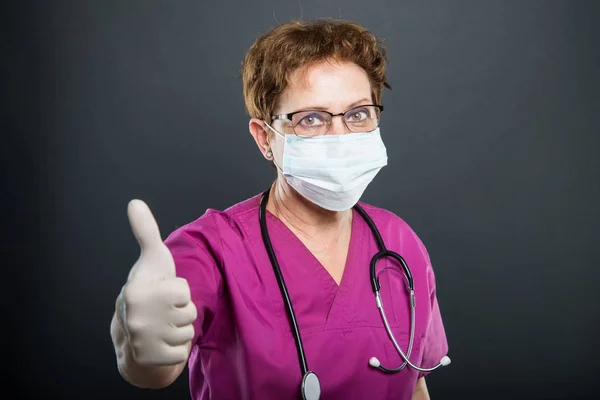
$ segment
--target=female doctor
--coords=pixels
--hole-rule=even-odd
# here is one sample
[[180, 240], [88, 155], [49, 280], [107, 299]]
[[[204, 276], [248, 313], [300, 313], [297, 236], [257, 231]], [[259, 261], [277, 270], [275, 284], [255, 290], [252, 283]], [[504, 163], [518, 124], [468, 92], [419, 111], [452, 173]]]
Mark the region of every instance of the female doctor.
[[379, 39], [358, 24], [319, 19], [311, 23], [291, 22], [270, 30], [254, 43], [243, 61], [243, 93], [250, 118], [249, 129], [263, 157], [274, 164], [278, 177], [268, 189], [223, 211], [209, 209], [204, 215], [171, 233], [164, 242], [149, 208], [139, 199], [128, 204], [128, 218], [142, 251], [118, 297], [110, 331], [121, 376], [133, 386], [162, 389], [176, 380], [188, 362], [190, 390], [193, 399], [243, 399], [372, 400], [429, 399], [424, 375], [449, 363], [447, 342], [437, 301], [434, 273], [425, 247], [407, 223], [393, 213], [358, 201], [364, 191], [388, 159], [379, 126], [383, 87], [389, 88], [385, 75], [386, 51]]

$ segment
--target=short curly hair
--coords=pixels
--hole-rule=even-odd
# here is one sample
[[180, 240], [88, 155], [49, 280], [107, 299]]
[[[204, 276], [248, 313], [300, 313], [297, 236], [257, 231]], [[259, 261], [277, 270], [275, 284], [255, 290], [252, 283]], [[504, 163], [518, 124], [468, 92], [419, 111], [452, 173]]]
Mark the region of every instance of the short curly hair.
[[381, 103], [383, 87], [391, 89], [386, 77], [387, 52], [382, 40], [357, 23], [330, 19], [319, 19], [311, 22], [291, 21], [271, 29], [257, 39], [248, 51], [242, 63], [243, 94], [247, 111], [250, 117], [270, 121], [273, 113], [283, 92], [288, 85], [290, 75], [299, 68], [308, 66], [319, 61], [329, 60], [353, 62], [366, 71], [370, 82], [373, 101], [377, 104]]

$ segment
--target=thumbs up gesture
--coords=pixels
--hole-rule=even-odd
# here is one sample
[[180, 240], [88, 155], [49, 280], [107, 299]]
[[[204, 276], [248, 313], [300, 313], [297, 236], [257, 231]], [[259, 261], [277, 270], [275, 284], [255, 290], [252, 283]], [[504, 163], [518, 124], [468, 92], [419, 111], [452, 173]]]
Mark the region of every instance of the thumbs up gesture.
[[130, 224], [141, 250], [140, 256], [132, 268], [117, 303], [119, 320], [125, 332], [135, 361], [142, 366], [158, 366], [175, 365], [187, 361], [189, 354], [189, 345], [194, 336], [193, 323], [197, 317], [197, 311], [191, 297], [189, 285], [185, 279], [177, 277], [173, 257], [161, 238], [158, 226], [148, 206], [142, 200], [132, 200], [128, 206], [128, 215]]

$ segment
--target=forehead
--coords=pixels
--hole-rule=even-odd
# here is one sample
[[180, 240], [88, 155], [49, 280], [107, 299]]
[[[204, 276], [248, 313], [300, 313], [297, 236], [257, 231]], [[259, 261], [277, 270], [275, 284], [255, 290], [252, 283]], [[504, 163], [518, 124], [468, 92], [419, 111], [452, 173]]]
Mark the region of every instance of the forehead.
[[321, 61], [298, 69], [290, 74], [288, 87], [283, 92], [279, 102], [278, 111], [287, 112], [305, 108], [319, 108], [337, 112], [344, 111], [347, 106], [363, 98], [371, 99], [371, 87], [369, 79], [364, 69], [351, 62], [327, 61]]

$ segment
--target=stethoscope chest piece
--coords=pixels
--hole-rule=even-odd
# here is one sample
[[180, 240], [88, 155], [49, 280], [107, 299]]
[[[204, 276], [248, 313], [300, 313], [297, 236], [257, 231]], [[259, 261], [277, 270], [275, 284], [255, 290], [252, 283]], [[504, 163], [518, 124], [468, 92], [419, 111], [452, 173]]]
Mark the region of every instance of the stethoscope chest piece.
[[304, 376], [302, 382], [302, 386], [301, 391], [303, 400], [320, 400], [321, 389], [319, 380], [316, 374], [310, 371], [308, 371]]

